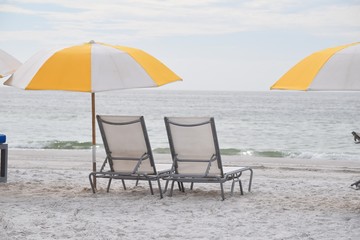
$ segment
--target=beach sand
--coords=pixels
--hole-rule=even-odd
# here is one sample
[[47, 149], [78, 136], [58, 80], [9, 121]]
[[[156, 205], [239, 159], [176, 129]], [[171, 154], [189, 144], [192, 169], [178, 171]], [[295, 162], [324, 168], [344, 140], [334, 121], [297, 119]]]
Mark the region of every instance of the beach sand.
[[[225, 184], [226, 200], [221, 201], [219, 184], [196, 184], [193, 191], [188, 190], [188, 184], [185, 194], [176, 189], [172, 197], [165, 195], [164, 199], [159, 199], [158, 190], [154, 184], [155, 195], [151, 195], [147, 183], [142, 182], [136, 187], [134, 182], [128, 182], [126, 191], [122, 189], [121, 181], [113, 181], [110, 193], [106, 193], [106, 180], [98, 180], [99, 191], [95, 194], [91, 192], [88, 177], [91, 167], [91, 152], [83, 150], [18, 150], [10, 149], [9, 154], [8, 183], [0, 183], [0, 239], [162, 239], [332, 239], [360, 239], [360, 191], [350, 188], [350, 184], [360, 178], [360, 161], [311, 160], [276, 158], [263, 158], [228, 156], [222, 157], [225, 166], [244, 165], [253, 167], [254, 173], [252, 191], [240, 196], [239, 189], [235, 189], [235, 196], [230, 196], [230, 183]], [[171, 163], [170, 156], [166, 154], [154, 155], [158, 163]], [[98, 153], [98, 166], [100, 167], [104, 153]], [[248, 174], [243, 176], [245, 189], [248, 183]]]

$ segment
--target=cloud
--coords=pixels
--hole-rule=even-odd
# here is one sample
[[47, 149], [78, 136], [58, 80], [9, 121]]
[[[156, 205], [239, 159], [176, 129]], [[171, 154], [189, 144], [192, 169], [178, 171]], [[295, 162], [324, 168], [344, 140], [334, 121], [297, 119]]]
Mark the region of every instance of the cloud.
[[360, 21], [360, 4], [356, 1], [310, 1], [280, 0], [269, 1], [265, 0], [249, 0], [245, 1], [229, 0], [170, 0], [166, 1], [160, 0], [104, 0], [100, 1], [70, 0], [18, 0], [0, 3], [0, 13], [6, 13], [6, 17], [12, 14], [37, 18], [46, 23], [46, 27], [41, 28], [39, 23], [35, 24], [33, 28], [25, 29], [20, 27], [21, 21], [6, 21], [5, 17], [0, 17], [0, 30], [2, 24], [12, 25], [11, 30], [1, 31], [2, 39], [11, 40], [19, 40], [25, 37], [35, 41], [62, 41], [93, 38], [97, 36], [104, 36], [105, 40], [110, 39], [132, 39], [164, 37], [229, 34], [250, 31], [278, 30], [299, 31], [321, 36], [354, 36], [358, 36], [360, 32], [358, 25]]
[[[179, 35], [200, 34], [219, 34], [252, 30], [259, 30], [271, 28], [275, 29], [282, 28], [301, 27], [305, 29], [318, 27], [339, 26], [343, 27], [354, 26], [360, 21], [360, 5], [356, 3], [352, 5], [340, 2], [331, 4], [321, 1], [302, 1], [284, 0], [270, 1], [260, 0], [254, 1], [192, 0], [177, 0], [163, 1], [155, 0], [111, 1], [107, 0], [99, 1], [71, 1], [65, 0], [61, 1], [53, 0], [44, 1], [38, 0], [14, 1], [16, 5], [10, 4], [3, 4], [0, 11], [4, 12], [34, 15], [41, 17], [52, 25], [54, 29], [80, 29], [96, 31], [100, 26], [112, 29], [128, 29], [139, 35], [143, 34], [148, 35], [149, 29], [155, 29], [154, 36], [173, 34]], [[53, 11], [56, 7], [64, 9], [63, 11]], [[48, 9], [44, 9], [41, 5], [47, 5]], [[36, 5], [42, 10], [35, 10]], [[315, 7], [313, 2], [319, 2]], [[34, 7], [28, 8], [30, 3]], [[306, 4], [306, 2], [312, 2], [312, 4]]]

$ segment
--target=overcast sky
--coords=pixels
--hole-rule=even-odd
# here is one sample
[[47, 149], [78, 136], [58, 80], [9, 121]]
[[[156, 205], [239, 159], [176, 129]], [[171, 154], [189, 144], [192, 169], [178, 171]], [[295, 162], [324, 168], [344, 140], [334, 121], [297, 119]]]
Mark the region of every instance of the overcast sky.
[[92, 40], [106, 43], [140, 48], [151, 54], [163, 62], [185, 80], [181, 82], [167, 85], [163, 89], [200, 90], [234, 90], [239, 91], [266, 90], [291, 67], [303, 58], [315, 51], [344, 44], [360, 41], [360, 0], [180, 0], [99, 0], [93, 1], [73, 0], [0, 0], [0, 48], [23, 62], [41, 49], [61, 45], [76, 45]]

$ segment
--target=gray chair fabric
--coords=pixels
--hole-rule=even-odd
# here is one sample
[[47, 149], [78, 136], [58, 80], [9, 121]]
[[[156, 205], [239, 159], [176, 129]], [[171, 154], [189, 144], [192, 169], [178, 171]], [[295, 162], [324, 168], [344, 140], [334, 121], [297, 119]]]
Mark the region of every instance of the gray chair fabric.
[[[154, 160], [143, 116], [123, 116], [97, 115], [97, 119], [106, 153], [106, 158], [99, 172], [93, 172], [88, 175], [93, 192], [95, 193], [95, 189], [92, 178], [108, 178], [109, 180], [107, 191], [109, 190], [112, 179], [122, 179], [123, 187], [126, 189], [124, 180], [136, 180], [136, 183], [141, 180], [148, 181], [152, 195], [153, 191], [151, 181], [157, 181], [161, 199], [162, 197], [162, 192], [160, 182], [160, 178], [171, 170], [171, 166], [157, 166], [163, 170], [158, 171]], [[104, 170], [106, 165], [108, 165], [109, 171]]]
[[178, 182], [182, 191], [184, 191], [183, 182], [190, 182], [192, 187], [195, 182], [204, 183], [220, 183], [221, 191], [221, 196], [223, 200], [225, 199], [223, 185], [227, 181], [232, 181], [231, 193], [233, 193], [235, 182], [239, 183], [241, 195], [243, 192], [240, 177], [244, 171], [249, 171], [250, 175], [248, 191], [251, 190], [253, 171], [250, 167], [223, 167], [222, 164], [220, 151], [216, 131], [214, 118], [210, 117], [165, 117], [164, 119], [169, 141], [173, 162], [173, 167], [172, 172], [167, 179], [172, 181], [170, 197], [172, 193], [174, 182]]

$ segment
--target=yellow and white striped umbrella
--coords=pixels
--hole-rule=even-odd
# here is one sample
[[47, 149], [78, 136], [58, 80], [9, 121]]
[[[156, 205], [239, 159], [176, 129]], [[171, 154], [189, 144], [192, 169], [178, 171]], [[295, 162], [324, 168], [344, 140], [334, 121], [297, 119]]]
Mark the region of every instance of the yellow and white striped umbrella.
[[13, 73], [21, 64], [18, 60], [9, 54], [4, 51], [0, 49], [0, 78], [2, 78]]
[[360, 42], [350, 44], [327, 49], [320, 51], [314, 53], [302, 60], [281, 77], [270, 89], [289, 90], [329, 91], [360, 91]]
[[110, 90], [136, 88], [155, 87], [182, 79], [158, 60], [152, 56], [141, 50], [133, 48], [92, 42], [66, 48], [41, 51], [36, 54], [21, 66], [5, 84], [28, 90], [59, 90], [89, 92], [97, 92]]
[[91, 92], [92, 105], [92, 117], [93, 171], [96, 171], [96, 148], [95, 125], [95, 92], [123, 89], [156, 87], [182, 79], [158, 60], [152, 56], [141, 50], [128, 47], [91, 42], [65, 48], [40, 51], [32, 57], [21, 66], [15, 72], [4, 84], [28, 90], [63, 90], [68, 91]]

